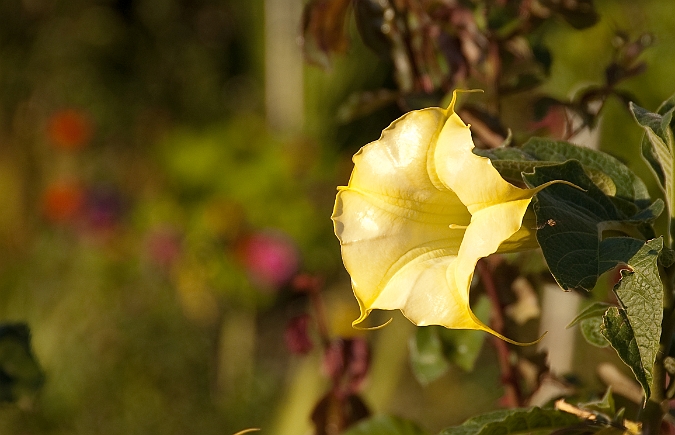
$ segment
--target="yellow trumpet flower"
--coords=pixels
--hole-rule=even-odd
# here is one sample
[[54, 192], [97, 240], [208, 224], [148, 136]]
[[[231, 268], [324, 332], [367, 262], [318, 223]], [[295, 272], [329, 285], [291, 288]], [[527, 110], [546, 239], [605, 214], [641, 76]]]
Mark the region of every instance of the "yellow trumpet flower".
[[456, 93], [448, 108], [429, 108], [407, 113], [386, 128], [379, 139], [363, 147], [353, 158], [355, 166], [347, 187], [339, 187], [332, 218], [336, 235], [340, 241], [344, 264], [351, 277], [353, 290], [362, 314], [352, 325], [362, 323], [373, 309], [399, 310], [416, 325], [441, 325], [448, 328], [483, 330], [511, 342], [480, 321], [472, 312], [469, 303], [470, 284], [478, 260], [496, 252], [510, 252], [537, 247], [534, 216], [528, 213], [527, 223], [523, 223], [527, 208], [534, 194], [546, 185], [533, 189], [522, 189], [505, 182], [488, 159], [471, 153], [474, 146], [469, 128], [454, 111]]

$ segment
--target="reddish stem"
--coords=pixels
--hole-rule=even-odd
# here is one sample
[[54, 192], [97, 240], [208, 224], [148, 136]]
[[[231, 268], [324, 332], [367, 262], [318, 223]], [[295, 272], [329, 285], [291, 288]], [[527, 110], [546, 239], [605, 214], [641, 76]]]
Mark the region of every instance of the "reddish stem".
[[327, 320], [323, 303], [320, 293], [320, 289], [317, 287], [312, 289], [308, 292], [309, 296], [310, 302], [314, 311], [315, 316], [320, 339], [324, 350], [328, 348], [331, 342], [331, 338], [327, 324]]
[[[502, 403], [505, 407], [514, 408], [521, 406], [522, 402], [522, 396], [516, 371], [510, 360], [510, 353], [507, 342], [493, 336], [493, 344], [497, 351], [502, 383], [505, 389], [505, 393], [501, 400]], [[504, 334], [504, 318], [502, 314], [502, 307], [492, 275], [492, 271], [486, 261], [483, 259], [477, 263], [477, 269], [481, 280], [488, 296], [492, 302], [491, 323], [493, 330], [501, 334]]]

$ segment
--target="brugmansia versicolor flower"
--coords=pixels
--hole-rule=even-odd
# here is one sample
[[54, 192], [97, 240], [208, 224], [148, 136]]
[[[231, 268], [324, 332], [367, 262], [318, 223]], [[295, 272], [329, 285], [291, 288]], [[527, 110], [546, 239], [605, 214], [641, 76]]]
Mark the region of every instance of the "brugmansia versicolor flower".
[[416, 325], [442, 325], [449, 328], [483, 330], [504, 338], [479, 320], [470, 309], [469, 300], [470, 283], [478, 260], [496, 252], [510, 252], [538, 247], [534, 236], [535, 225], [533, 216], [523, 223], [527, 208], [538, 189], [521, 189], [504, 181], [488, 159], [472, 154], [473, 144], [469, 128], [454, 111], [456, 94], [447, 109], [430, 108], [407, 113], [384, 130], [380, 139], [363, 147], [353, 158], [355, 166], [347, 187], [339, 187], [333, 214], [335, 232], [341, 243], [344, 264], [352, 279], [352, 285], [362, 313], [354, 324], [363, 322], [373, 309], [399, 310]]

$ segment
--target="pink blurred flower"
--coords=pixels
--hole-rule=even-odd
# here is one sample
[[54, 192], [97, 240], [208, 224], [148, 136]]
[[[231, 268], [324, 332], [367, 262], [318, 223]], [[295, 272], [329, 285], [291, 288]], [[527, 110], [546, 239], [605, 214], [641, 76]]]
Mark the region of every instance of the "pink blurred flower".
[[176, 231], [169, 227], [160, 227], [150, 231], [146, 238], [146, 249], [151, 262], [161, 267], [167, 267], [172, 265], [180, 255], [181, 249], [180, 237]]
[[256, 233], [242, 239], [236, 249], [237, 255], [254, 284], [265, 290], [277, 290], [289, 282], [297, 272], [299, 267], [299, 254], [295, 245], [289, 237], [279, 232], [266, 231]]

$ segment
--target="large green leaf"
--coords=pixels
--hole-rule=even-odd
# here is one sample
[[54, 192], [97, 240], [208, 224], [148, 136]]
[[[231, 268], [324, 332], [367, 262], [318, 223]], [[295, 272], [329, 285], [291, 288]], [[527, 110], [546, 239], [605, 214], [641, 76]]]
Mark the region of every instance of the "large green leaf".
[[622, 278], [618, 286], [614, 290], [620, 303], [621, 307], [613, 307], [608, 310], [603, 319], [602, 333], [616, 350], [620, 357], [632, 370], [645, 391], [645, 397], [649, 398], [651, 385], [653, 378], [653, 367], [659, 347], [663, 309], [663, 286], [658, 269], [658, 257], [663, 245], [662, 237], [647, 242], [628, 262], [630, 269], [622, 270]]
[[[537, 220], [537, 238], [552, 274], [563, 289], [575, 288], [592, 289], [600, 275], [618, 264], [627, 262], [640, 248], [643, 244], [641, 240], [631, 237], [613, 237], [602, 239], [604, 229], [616, 229], [628, 232], [635, 229], [636, 216], [629, 217], [616, 207], [613, 201], [606, 195], [588, 178], [579, 162], [572, 160], [560, 165], [537, 167], [533, 174], [522, 174], [529, 186], [538, 186], [553, 180], [565, 180], [578, 187], [560, 183], [552, 185], [538, 193], [535, 198], [534, 209]], [[654, 214], [660, 210], [655, 206], [652, 212], [640, 217], [646, 221], [653, 220]]]
[[438, 435], [508, 435], [525, 434], [542, 431], [551, 432], [557, 429], [575, 425], [583, 421], [574, 415], [557, 410], [534, 407], [527, 409], [516, 409], [495, 411], [474, 417], [457, 426], [445, 429]]
[[342, 435], [426, 435], [427, 433], [420, 428], [413, 422], [396, 417], [390, 416], [377, 416], [360, 422], [346, 430]]

